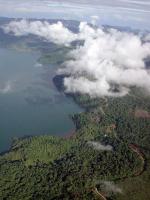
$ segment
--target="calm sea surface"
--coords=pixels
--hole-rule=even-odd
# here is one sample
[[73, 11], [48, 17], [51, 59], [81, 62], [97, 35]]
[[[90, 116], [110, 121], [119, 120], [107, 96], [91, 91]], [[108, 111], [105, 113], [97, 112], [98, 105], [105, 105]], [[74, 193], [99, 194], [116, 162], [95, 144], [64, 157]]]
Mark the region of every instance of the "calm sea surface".
[[68, 98], [64, 95], [59, 93], [55, 87], [52, 82], [52, 78], [55, 74], [56, 68], [55, 66], [43, 66], [37, 63], [39, 57], [39, 53], [34, 52], [21, 52], [13, 50], [3, 49], [0, 48], [0, 152], [8, 149], [11, 143], [11, 139], [14, 137], [22, 137], [28, 135], [50, 134], [53, 135], [63, 135], [73, 129], [74, 127], [73, 123], [69, 117], [70, 114], [76, 113], [82, 111], [72, 100]]

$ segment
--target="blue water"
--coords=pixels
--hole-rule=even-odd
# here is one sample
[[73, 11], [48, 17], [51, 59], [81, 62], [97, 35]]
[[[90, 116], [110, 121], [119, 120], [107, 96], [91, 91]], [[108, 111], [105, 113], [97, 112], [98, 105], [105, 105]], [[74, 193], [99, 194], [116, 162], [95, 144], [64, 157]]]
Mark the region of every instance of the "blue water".
[[59, 93], [53, 84], [52, 79], [55, 74], [56, 70], [56, 66], [42, 66], [37, 63], [38, 58], [40, 56], [38, 52], [21, 52], [13, 50], [4, 49], [0, 49], [0, 152], [8, 149], [11, 143], [12, 137], [22, 137], [28, 135], [50, 134], [53, 135], [63, 135], [73, 129], [74, 129], [74, 125], [68, 115], [75, 113], [82, 111], [70, 98], [68, 98], [63, 94]]

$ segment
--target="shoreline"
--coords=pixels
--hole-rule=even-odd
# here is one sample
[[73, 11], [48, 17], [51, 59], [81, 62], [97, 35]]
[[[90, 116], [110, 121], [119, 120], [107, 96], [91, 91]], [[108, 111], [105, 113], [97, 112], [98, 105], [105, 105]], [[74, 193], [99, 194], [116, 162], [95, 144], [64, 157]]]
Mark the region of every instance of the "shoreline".
[[0, 156], [2, 156], [10, 152], [11, 152], [11, 151], [13, 147], [13, 143], [15, 139], [19, 141], [22, 140], [20, 141], [27, 139], [31, 139], [29, 138], [44, 136], [42, 135], [56, 137], [62, 138], [68, 140], [66, 139], [70, 139], [74, 137], [75, 137], [76, 133], [76, 126], [75, 128], [68, 131], [63, 134], [65, 135], [55, 135], [47, 134], [31, 135], [25, 135], [21, 137], [17, 137], [13, 138], [12, 139], [8, 148], [8, 149], [0, 151]]
[[62, 137], [65, 139], [71, 139], [75, 137], [76, 135], [76, 129], [74, 129], [70, 131]]

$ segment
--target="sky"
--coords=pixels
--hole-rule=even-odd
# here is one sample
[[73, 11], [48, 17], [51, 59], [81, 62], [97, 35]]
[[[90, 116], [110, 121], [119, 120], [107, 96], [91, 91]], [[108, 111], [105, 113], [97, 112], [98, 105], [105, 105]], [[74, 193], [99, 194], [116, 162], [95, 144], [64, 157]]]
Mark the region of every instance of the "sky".
[[33, 0], [0, 0], [0, 16], [9, 17], [37, 18], [70, 19], [82, 21], [90, 21], [92, 16], [98, 16], [98, 20], [97, 20], [99, 24], [103, 24], [123, 26], [129, 26], [133, 28], [150, 29], [150, 0], [91, 0]]

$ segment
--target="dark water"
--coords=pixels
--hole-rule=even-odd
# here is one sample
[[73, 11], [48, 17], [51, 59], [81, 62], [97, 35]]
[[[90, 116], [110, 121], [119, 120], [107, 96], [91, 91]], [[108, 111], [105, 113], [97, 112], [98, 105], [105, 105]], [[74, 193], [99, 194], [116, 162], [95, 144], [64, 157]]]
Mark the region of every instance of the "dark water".
[[55, 87], [52, 82], [52, 78], [54, 75], [57, 67], [51, 66], [42, 66], [37, 63], [37, 60], [39, 56], [39, 53], [24, 52], [20, 52], [12, 50], [4, 49], [0, 49], [0, 151], [6, 150], [9, 146], [13, 137], [20, 137], [28, 135], [50, 134], [55, 135], [62, 135], [68, 132], [74, 128], [73, 122], [70, 120], [69, 115], [81, 111], [81, 110], [73, 101], [62, 94], [59, 93]]

